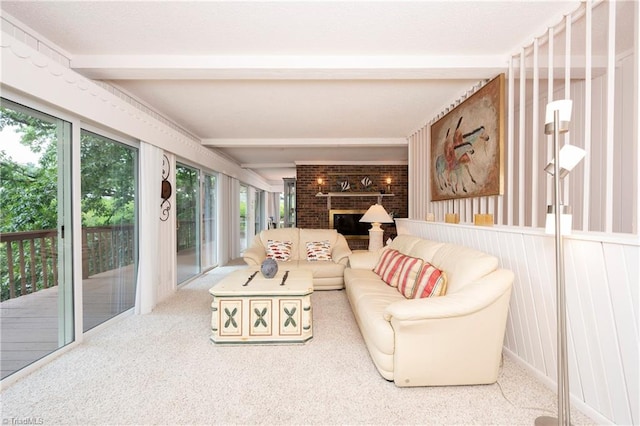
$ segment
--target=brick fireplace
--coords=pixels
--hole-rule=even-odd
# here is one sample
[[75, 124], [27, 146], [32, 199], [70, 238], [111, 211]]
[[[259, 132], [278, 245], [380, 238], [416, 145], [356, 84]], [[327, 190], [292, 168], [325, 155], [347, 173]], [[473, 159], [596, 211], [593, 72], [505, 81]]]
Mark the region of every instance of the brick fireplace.
[[[381, 203], [389, 213], [396, 217], [408, 217], [408, 165], [297, 165], [296, 195], [297, 213], [297, 227], [302, 228], [329, 229], [329, 211], [326, 197], [316, 197], [318, 190], [318, 178], [323, 179], [322, 192], [340, 192], [344, 194], [364, 192], [363, 187], [368, 191], [380, 191], [386, 194], [390, 192], [394, 196], [384, 196]], [[378, 197], [372, 194], [371, 196], [355, 196], [331, 197], [331, 209], [340, 210], [366, 211], [370, 206], [378, 201]], [[368, 238], [348, 238], [347, 240], [351, 249], [368, 249]], [[395, 224], [383, 224], [384, 234], [384, 241], [396, 234]], [[341, 192], [340, 182], [349, 182], [350, 190]], [[387, 182], [388, 178], [392, 179], [388, 188]]]

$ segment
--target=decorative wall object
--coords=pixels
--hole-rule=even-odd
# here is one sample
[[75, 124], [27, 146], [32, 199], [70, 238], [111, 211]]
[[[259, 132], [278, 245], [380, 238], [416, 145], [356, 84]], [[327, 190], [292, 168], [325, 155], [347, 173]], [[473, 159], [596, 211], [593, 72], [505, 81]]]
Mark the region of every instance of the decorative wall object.
[[500, 74], [463, 102], [434, 123], [431, 128], [431, 156], [430, 160], [432, 201], [484, 196], [501, 194], [503, 189], [504, 95], [504, 74]]
[[170, 162], [167, 156], [163, 154], [162, 171], [161, 198], [162, 200], [160, 207], [161, 207], [160, 221], [167, 221], [169, 217], [171, 206], [171, 204], [169, 200], [172, 194], [172, 188], [171, 184], [168, 180], [170, 176]]
[[379, 192], [381, 187], [378, 181], [382, 182], [380, 177], [374, 174], [352, 173], [345, 173], [335, 176], [335, 192]]

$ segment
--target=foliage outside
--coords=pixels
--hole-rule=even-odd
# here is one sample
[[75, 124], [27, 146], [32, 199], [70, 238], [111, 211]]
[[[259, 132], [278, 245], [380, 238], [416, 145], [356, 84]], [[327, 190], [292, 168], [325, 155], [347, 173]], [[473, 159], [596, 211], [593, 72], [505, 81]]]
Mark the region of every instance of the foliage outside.
[[[58, 162], [59, 146], [65, 146], [69, 141], [59, 139], [63, 121], [54, 118], [40, 117], [5, 106], [4, 101], [0, 109], [0, 131], [10, 129], [20, 137], [18, 142], [40, 156], [36, 163], [23, 164], [11, 158], [8, 153], [8, 142], [4, 140], [0, 150], [0, 231], [3, 235], [17, 232], [50, 230], [55, 236], [58, 226], [58, 196], [59, 166]], [[108, 227], [119, 226], [125, 228], [133, 227], [135, 216], [135, 183], [136, 151], [97, 135], [83, 131], [81, 138], [81, 206], [83, 227]], [[13, 268], [14, 284], [17, 294], [21, 292], [20, 267], [17, 258], [20, 248], [18, 240], [12, 243], [3, 241], [0, 245], [0, 274], [1, 300], [9, 299], [9, 267]], [[57, 256], [56, 243], [57, 238], [53, 237], [48, 240], [36, 239], [24, 244], [25, 248], [34, 248], [38, 258], [45, 257], [47, 280], [50, 284], [56, 282], [54, 263]], [[28, 259], [25, 263], [26, 293], [42, 289], [45, 281], [43, 265]], [[132, 261], [132, 253], [116, 253], [114, 257]], [[8, 244], [12, 244], [13, 265], [8, 264]], [[36, 288], [31, 288], [31, 277], [35, 277]]]

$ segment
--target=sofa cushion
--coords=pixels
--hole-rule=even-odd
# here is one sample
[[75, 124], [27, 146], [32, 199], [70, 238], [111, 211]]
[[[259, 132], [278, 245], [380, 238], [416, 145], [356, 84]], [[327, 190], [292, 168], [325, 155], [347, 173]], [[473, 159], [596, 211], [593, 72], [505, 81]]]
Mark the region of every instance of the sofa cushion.
[[[393, 249], [397, 250], [405, 254], [409, 254], [414, 246], [419, 242], [424, 240], [418, 237], [409, 235], [397, 235], [387, 247]], [[420, 257], [419, 255], [414, 257]]]
[[499, 263], [497, 257], [466, 247], [447, 243], [437, 250], [430, 263], [447, 273], [447, 282], [448, 292], [452, 293], [457, 291], [464, 286], [492, 272], [498, 268]]
[[292, 241], [283, 241], [273, 240], [269, 239], [266, 246], [267, 258], [271, 258], [280, 261], [286, 261], [290, 260], [291, 255]]
[[344, 273], [345, 265], [336, 263], [332, 261], [317, 261], [309, 262], [311, 261], [300, 260], [297, 264], [297, 268], [311, 271], [314, 278], [324, 278], [341, 277]]
[[422, 239], [415, 244], [414, 244], [408, 252], [402, 252], [414, 257], [420, 258], [428, 262], [431, 262], [435, 254], [439, 249], [445, 245], [445, 243]]
[[349, 299], [360, 326], [367, 342], [372, 345], [382, 354], [390, 355], [394, 353], [394, 332], [390, 323], [386, 320], [384, 315], [386, 307], [395, 301], [404, 300], [403, 296], [394, 288], [383, 284], [379, 277], [371, 271], [361, 270], [348, 270], [349, 274], [345, 273], [346, 287]]
[[298, 255], [299, 235], [299, 228], [277, 228], [261, 231], [259, 234], [260, 240], [266, 252], [266, 248], [268, 247], [268, 240], [281, 241], [292, 241], [292, 247], [290, 260], [295, 260], [299, 259]]
[[425, 262], [416, 279], [413, 286], [407, 291], [403, 293], [407, 298], [423, 298], [435, 296], [441, 296], [446, 293], [447, 285], [447, 278], [445, 273], [429, 263]]
[[306, 242], [306, 259], [309, 261], [328, 261], [332, 260], [331, 253], [331, 246], [328, 240], [320, 241]]
[[[398, 270], [403, 259], [403, 255], [398, 250], [392, 249], [384, 250], [378, 262], [373, 271], [386, 283], [393, 286], [393, 279]], [[397, 280], [394, 284], [397, 285]]]

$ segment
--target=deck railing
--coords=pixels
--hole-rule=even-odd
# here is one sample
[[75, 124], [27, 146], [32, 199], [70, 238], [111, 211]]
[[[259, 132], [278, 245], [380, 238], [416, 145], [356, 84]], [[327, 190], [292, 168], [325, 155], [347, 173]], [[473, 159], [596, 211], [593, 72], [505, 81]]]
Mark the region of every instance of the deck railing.
[[[7, 233], [0, 233], [0, 270], [1, 300], [4, 301], [58, 285], [58, 233], [56, 229]], [[132, 264], [135, 257], [135, 230], [133, 225], [122, 226], [85, 227], [82, 230], [82, 273], [84, 279], [96, 274]]]

